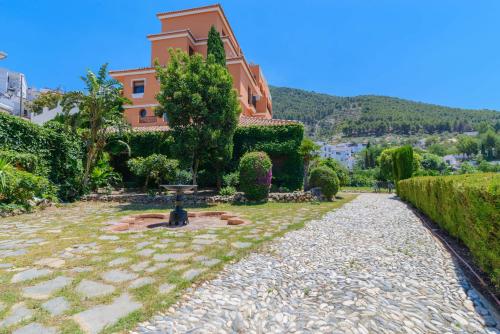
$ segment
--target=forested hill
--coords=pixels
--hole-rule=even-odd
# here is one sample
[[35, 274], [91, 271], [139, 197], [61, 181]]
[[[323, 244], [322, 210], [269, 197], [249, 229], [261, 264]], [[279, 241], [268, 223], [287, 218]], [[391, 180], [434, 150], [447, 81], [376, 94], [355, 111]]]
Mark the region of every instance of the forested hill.
[[500, 112], [488, 110], [477, 110], [453, 108], [390, 97], [369, 95], [352, 97], [340, 97], [284, 87], [270, 87], [273, 100], [273, 113], [275, 118], [298, 120], [305, 124], [309, 135], [315, 138], [326, 138], [340, 134], [351, 137], [362, 136], [381, 136], [389, 133], [407, 135], [419, 133], [464, 132], [473, 130], [478, 123], [486, 121], [500, 128]]

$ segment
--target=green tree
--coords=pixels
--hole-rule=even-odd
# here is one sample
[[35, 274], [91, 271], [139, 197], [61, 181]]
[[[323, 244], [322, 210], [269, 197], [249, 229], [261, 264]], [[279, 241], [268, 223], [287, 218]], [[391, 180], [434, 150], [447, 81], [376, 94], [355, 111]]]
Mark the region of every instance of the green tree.
[[304, 138], [301, 143], [299, 150], [299, 154], [302, 156], [304, 164], [304, 189], [307, 190], [308, 188], [309, 169], [312, 161], [313, 161], [319, 157], [319, 152], [320, 146], [315, 143], [315, 142], [308, 138]]
[[477, 140], [476, 139], [466, 135], [463, 135], [458, 137], [457, 148], [459, 152], [464, 154], [469, 157], [477, 153], [479, 149], [479, 145]]
[[406, 179], [411, 177], [414, 171], [414, 159], [413, 148], [410, 146], [404, 146], [399, 148], [394, 151], [392, 156], [393, 166], [393, 171], [394, 179], [396, 184], [396, 188], [398, 188], [398, 181]]
[[226, 56], [223, 42], [219, 33], [216, 28], [212, 25], [209, 32], [208, 36], [207, 47], [207, 55], [213, 55], [215, 59], [215, 62], [223, 66], [226, 66]]
[[498, 148], [500, 145], [500, 136], [499, 136], [494, 132], [491, 130], [489, 130], [481, 136], [481, 147], [483, 152], [482, 152], [484, 156], [487, 160], [492, 160], [499, 157], [499, 153]]
[[377, 162], [380, 168], [380, 177], [381, 181], [385, 181], [394, 180], [393, 169], [393, 154], [397, 148], [389, 148], [384, 150], [383, 150], [379, 157], [378, 156]]
[[78, 127], [86, 145], [86, 158], [82, 186], [86, 190], [90, 179], [90, 174], [96, 163], [101, 156], [111, 134], [109, 128], [114, 128], [120, 131], [128, 126], [123, 118], [123, 106], [128, 100], [122, 96], [121, 92], [122, 86], [115, 80], [107, 78], [107, 64], [103, 64], [96, 75], [88, 69], [86, 76], [82, 77], [85, 87], [85, 91], [72, 91], [64, 94], [56, 92], [43, 95], [33, 102], [31, 107], [34, 112], [41, 112], [44, 107], [53, 108], [60, 104], [66, 119], [70, 119], [69, 114], [73, 108], [78, 108], [78, 112], [71, 117], [74, 121], [74, 125]]
[[312, 187], [318, 187], [321, 189], [321, 193], [325, 196], [327, 200], [332, 200], [337, 193], [339, 189], [339, 180], [335, 172], [331, 168], [324, 166], [314, 168], [311, 172], [310, 179], [310, 183]]
[[318, 166], [324, 166], [329, 168], [336, 173], [340, 183], [340, 186], [347, 186], [349, 183], [349, 172], [347, 168], [341, 164], [338, 160], [332, 158], [329, 158], [325, 159], [321, 159], [318, 164]]
[[186, 156], [190, 166], [193, 184], [197, 184], [197, 177], [200, 163], [205, 161], [214, 165], [219, 180], [221, 180], [224, 165], [229, 162], [232, 155], [233, 139], [241, 110], [231, 76], [227, 69], [216, 62], [213, 55], [208, 55], [206, 62], [200, 54], [189, 56], [184, 51], [169, 49], [170, 59], [167, 68], [156, 64], [156, 71], [160, 84], [160, 91], [156, 96], [160, 105], [155, 112], [159, 115], [167, 114], [174, 142], [173, 149], [179, 159], [186, 161]]

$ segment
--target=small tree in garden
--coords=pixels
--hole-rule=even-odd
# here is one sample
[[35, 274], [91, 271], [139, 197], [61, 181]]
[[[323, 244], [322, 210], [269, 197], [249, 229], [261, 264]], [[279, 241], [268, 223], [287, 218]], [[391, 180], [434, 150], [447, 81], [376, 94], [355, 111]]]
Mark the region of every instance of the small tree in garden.
[[309, 187], [308, 183], [309, 171], [310, 166], [312, 161], [319, 157], [319, 152], [320, 146], [315, 143], [315, 142], [308, 138], [304, 138], [301, 143], [299, 150], [299, 154], [303, 157], [304, 165], [304, 176], [303, 178], [304, 188], [306, 191]]
[[137, 176], [141, 177], [145, 179], [144, 187], [147, 188], [150, 182], [152, 180], [157, 187], [163, 182], [169, 183], [170, 182], [174, 182], [177, 177], [179, 163], [177, 160], [171, 159], [164, 155], [158, 154], [153, 154], [145, 158], [141, 157], [128, 160], [128, 165], [132, 173]]
[[267, 198], [271, 184], [272, 176], [272, 162], [268, 155], [264, 152], [249, 152], [242, 157], [239, 164], [239, 175], [240, 189], [244, 192], [247, 199], [254, 201], [259, 201]]
[[318, 165], [319, 166], [324, 166], [329, 168], [333, 171], [334, 171], [338, 178], [340, 183], [340, 186], [345, 186], [349, 184], [349, 173], [348, 169], [337, 160], [332, 158], [327, 158], [325, 159], [320, 159]]
[[170, 60], [167, 67], [156, 66], [157, 77], [160, 81], [161, 88], [157, 98], [160, 105], [155, 112], [159, 115], [167, 114], [173, 137], [175, 141], [173, 148], [179, 158], [184, 160], [188, 160], [191, 168], [193, 184], [197, 184], [197, 176], [200, 164], [203, 161], [212, 164], [217, 174], [218, 184], [220, 188], [224, 165], [229, 162], [232, 155], [234, 133], [237, 126], [240, 108], [236, 92], [233, 87], [232, 77], [226, 68], [217, 63], [213, 55], [209, 54], [206, 62], [200, 54], [190, 56], [180, 50], [170, 50]]
[[398, 181], [410, 178], [412, 175], [414, 168], [414, 163], [413, 150], [411, 146], [404, 146], [399, 148], [394, 151], [392, 156], [393, 166], [393, 171], [394, 179], [396, 183], [396, 189], [397, 187]]
[[324, 166], [314, 168], [311, 172], [309, 182], [311, 187], [317, 187], [321, 188], [321, 192], [328, 200], [332, 200], [337, 193], [339, 189], [339, 180], [335, 172], [331, 168]]
[[226, 67], [226, 56], [223, 42], [218, 31], [216, 30], [215, 26], [212, 25], [209, 32], [208, 36], [207, 47], [207, 55], [213, 55], [216, 63]]
[[399, 148], [389, 148], [384, 150], [383, 150], [380, 155], [377, 159], [377, 162], [380, 168], [380, 177], [381, 181], [389, 181], [394, 180], [393, 169], [393, 153]]

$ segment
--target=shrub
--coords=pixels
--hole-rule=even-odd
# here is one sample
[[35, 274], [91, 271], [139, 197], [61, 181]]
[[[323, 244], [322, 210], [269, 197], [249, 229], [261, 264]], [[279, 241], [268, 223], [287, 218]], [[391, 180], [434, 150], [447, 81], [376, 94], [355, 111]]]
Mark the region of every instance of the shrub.
[[154, 181], [155, 185], [158, 186], [163, 182], [170, 183], [174, 181], [176, 177], [179, 164], [178, 160], [170, 159], [165, 155], [157, 154], [153, 154], [145, 158], [136, 158], [129, 160], [128, 164], [131, 171], [136, 175], [145, 179], [145, 188], [147, 188], [150, 180]]
[[468, 247], [480, 268], [490, 275], [496, 286], [500, 288], [500, 175], [492, 173], [476, 174], [430, 177], [418, 177], [405, 180], [399, 182], [399, 194], [401, 198], [411, 203], [451, 235], [459, 239]]
[[181, 184], [185, 185], [193, 183], [192, 182], [192, 175], [189, 171], [183, 170], [178, 170], [176, 173], [175, 179], [174, 182], [176, 184]]
[[90, 176], [90, 185], [93, 191], [99, 188], [110, 188], [119, 184], [122, 180], [121, 175], [113, 170], [109, 163], [109, 154], [103, 153], [102, 157], [97, 161], [96, 166], [92, 170]]
[[14, 168], [4, 160], [0, 160], [0, 203], [6, 205], [18, 205], [27, 208], [30, 206], [30, 202], [39, 199], [46, 199], [52, 201], [56, 200], [57, 189], [47, 178]]
[[231, 186], [227, 186], [222, 188], [221, 189], [219, 192], [220, 195], [223, 196], [231, 196], [235, 194], [237, 189]]
[[279, 187], [285, 187], [294, 190], [301, 189], [303, 184], [303, 159], [298, 150], [301, 144], [304, 134], [304, 129], [302, 124], [287, 124], [289, 125], [267, 126], [252, 126], [238, 127], [234, 136], [233, 165], [237, 166], [239, 160], [245, 153], [255, 151], [261, 151], [267, 153], [272, 160], [273, 168], [272, 172], [273, 176], [272, 183]]
[[321, 192], [328, 200], [332, 200], [337, 193], [339, 189], [339, 180], [335, 172], [327, 167], [323, 166], [315, 168], [311, 171], [310, 176], [309, 183], [311, 187], [317, 187], [321, 188]]
[[29, 153], [35, 155], [49, 167], [48, 176], [49, 180], [58, 186], [58, 196], [63, 200], [73, 200], [82, 194], [81, 183], [83, 168], [84, 144], [80, 137], [73, 133], [67, 131], [63, 125], [53, 123], [42, 127], [20, 118], [3, 113], [0, 113], [0, 150], [8, 150], [23, 153]]
[[20, 170], [24, 170], [33, 174], [41, 176], [48, 176], [49, 168], [45, 162], [38, 156], [32, 153], [25, 153], [8, 150], [4, 151], [0, 151], [0, 159], [3, 159], [16, 168]]
[[223, 185], [226, 187], [230, 187], [237, 188], [239, 184], [239, 175], [238, 171], [237, 171], [230, 173], [223, 176]]
[[350, 180], [349, 179], [349, 173], [348, 169], [339, 162], [339, 161], [332, 158], [328, 158], [326, 159], [321, 159], [318, 165], [327, 167], [331, 169], [334, 171], [338, 178], [341, 186], [345, 186], [349, 184]]
[[268, 155], [263, 152], [248, 152], [241, 158], [239, 166], [240, 184], [240, 188], [245, 194], [246, 198], [252, 201], [258, 201], [266, 199], [268, 195], [271, 183], [272, 175], [272, 163]]

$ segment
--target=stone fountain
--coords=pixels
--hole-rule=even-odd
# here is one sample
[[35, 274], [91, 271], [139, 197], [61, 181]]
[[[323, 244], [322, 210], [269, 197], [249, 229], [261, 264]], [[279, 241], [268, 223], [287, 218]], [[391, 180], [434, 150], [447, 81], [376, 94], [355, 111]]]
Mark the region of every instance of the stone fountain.
[[167, 189], [165, 190], [174, 191], [176, 195], [175, 202], [175, 209], [170, 212], [169, 223], [170, 226], [183, 226], [189, 224], [188, 214], [186, 210], [183, 209], [184, 193], [190, 190], [194, 190], [198, 187], [195, 185], [161, 185], [161, 187]]

